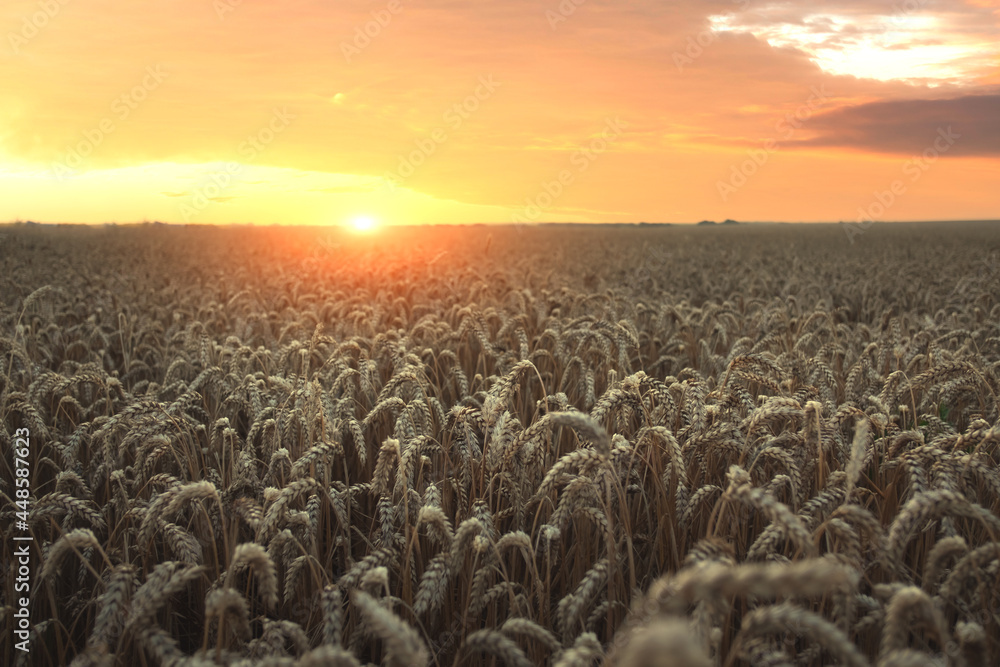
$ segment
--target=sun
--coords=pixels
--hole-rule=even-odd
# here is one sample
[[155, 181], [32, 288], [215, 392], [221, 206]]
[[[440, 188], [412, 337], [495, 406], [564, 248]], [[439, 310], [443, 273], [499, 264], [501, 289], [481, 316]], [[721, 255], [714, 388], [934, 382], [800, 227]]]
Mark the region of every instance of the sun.
[[359, 233], [367, 233], [373, 231], [377, 228], [378, 224], [374, 217], [367, 215], [358, 215], [351, 219], [349, 225], [352, 230]]

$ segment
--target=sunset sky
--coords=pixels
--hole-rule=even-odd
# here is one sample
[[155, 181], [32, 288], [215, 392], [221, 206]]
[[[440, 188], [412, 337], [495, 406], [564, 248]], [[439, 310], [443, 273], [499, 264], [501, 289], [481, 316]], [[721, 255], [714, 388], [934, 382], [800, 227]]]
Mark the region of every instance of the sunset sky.
[[864, 211], [879, 220], [1000, 219], [1000, 0], [845, 0], [820, 3], [755, 0], [336, 0], [142, 0], [5, 0], [0, 7], [0, 220], [236, 223], [343, 224], [365, 216], [386, 224], [525, 221], [674, 222], [714, 220], [857, 221]]

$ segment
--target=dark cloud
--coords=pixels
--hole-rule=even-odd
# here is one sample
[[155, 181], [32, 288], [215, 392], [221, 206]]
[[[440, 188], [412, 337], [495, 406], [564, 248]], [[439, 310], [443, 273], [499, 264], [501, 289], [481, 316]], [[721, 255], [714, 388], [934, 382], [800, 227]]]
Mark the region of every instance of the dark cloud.
[[949, 155], [1000, 155], [1000, 93], [983, 95], [973, 95], [947, 99], [926, 99], [883, 101], [842, 108], [810, 119], [808, 127], [818, 135], [789, 145], [803, 146], [840, 146], [887, 153], [913, 154], [921, 152], [933, 144], [940, 130], [951, 129], [959, 138], [948, 152]]

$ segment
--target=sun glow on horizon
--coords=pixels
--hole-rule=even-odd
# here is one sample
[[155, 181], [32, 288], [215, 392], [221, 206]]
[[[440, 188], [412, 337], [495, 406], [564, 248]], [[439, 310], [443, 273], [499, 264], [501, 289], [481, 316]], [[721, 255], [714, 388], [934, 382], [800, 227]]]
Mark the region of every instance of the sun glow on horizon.
[[357, 233], [369, 233], [375, 231], [378, 227], [378, 222], [373, 216], [367, 215], [359, 215], [354, 217], [349, 221], [349, 225], [352, 230]]

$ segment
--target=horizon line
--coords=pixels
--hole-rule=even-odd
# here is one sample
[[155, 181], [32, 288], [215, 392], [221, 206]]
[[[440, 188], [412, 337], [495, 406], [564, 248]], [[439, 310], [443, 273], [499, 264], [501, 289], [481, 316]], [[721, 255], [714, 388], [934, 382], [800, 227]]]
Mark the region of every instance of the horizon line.
[[[725, 227], [755, 225], [853, 225], [862, 224], [855, 221], [798, 221], [764, 220], [740, 221], [728, 219], [721, 222], [709, 220], [690, 222], [619, 221], [615, 222], [555, 221], [529, 222], [489, 222], [429, 223], [380, 224], [378, 228], [465, 227], [483, 226], [500, 227], [598, 226], [607, 227], [617, 226], [632, 227], [664, 227], [668, 226], [689, 227]], [[81, 227], [85, 228], [161, 226], [168, 227], [267, 228], [283, 227], [288, 228], [349, 229], [349, 225], [337, 224], [247, 223], [243, 222], [216, 223], [174, 222], [156, 220], [89, 222], [47, 222], [16, 219], [0, 223], [0, 228], [23, 226], [54, 227]], [[878, 220], [869, 224], [907, 225], [912, 224], [961, 223], [1000, 223], [1000, 218], [957, 218], [951, 219], [897, 220], [890, 221]]]

